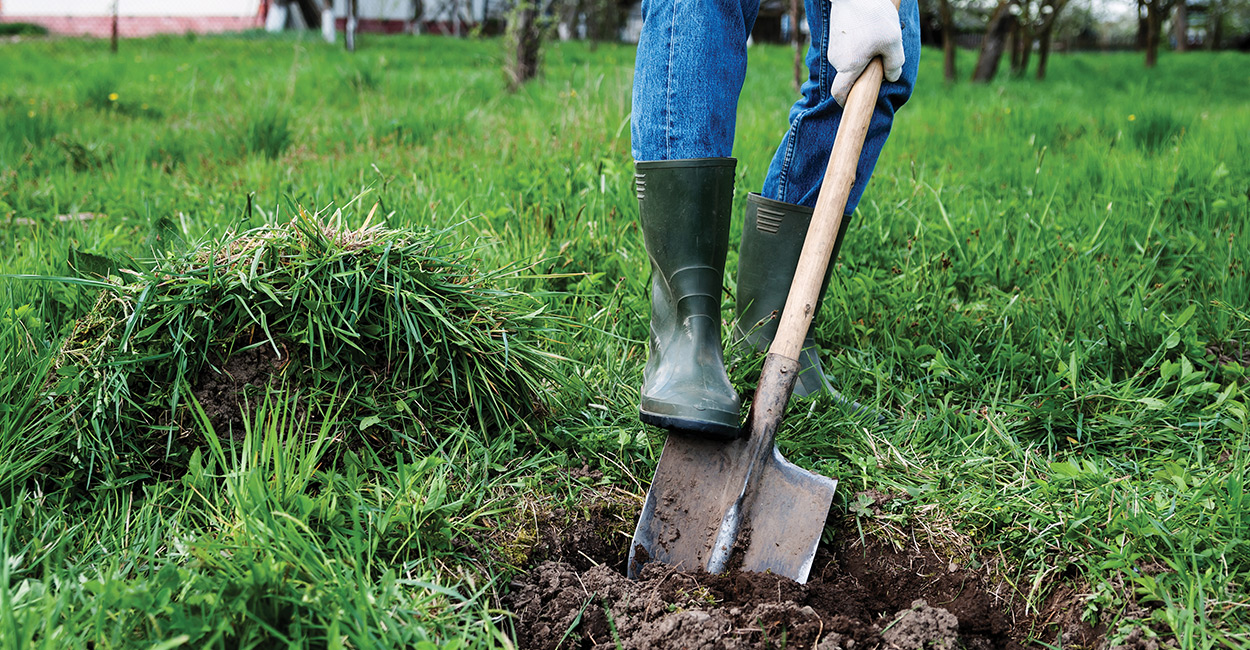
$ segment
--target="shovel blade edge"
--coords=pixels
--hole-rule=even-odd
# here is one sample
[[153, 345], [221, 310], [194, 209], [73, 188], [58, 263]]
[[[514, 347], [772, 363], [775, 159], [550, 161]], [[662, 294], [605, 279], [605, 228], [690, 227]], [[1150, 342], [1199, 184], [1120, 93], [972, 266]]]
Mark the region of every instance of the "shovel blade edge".
[[771, 571], [802, 583], [806, 582], [837, 485], [837, 481], [802, 469], [786, 460], [774, 446], [748, 493], [744, 494], [751, 457], [747, 438], [728, 443], [670, 434], [665, 444], [631, 543], [626, 574], [636, 580], [647, 563], [656, 561], [690, 571], [706, 569], [725, 515], [738, 501], [744, 515], [730, 567], [755, 572]]
[[691, 571], [705, 568], [724, 515], [741, 493], [746, 473], [746, 444], [742, 439], [729, 442], [700, 439], [679, 434], [669, 434], [644, 504], [630, 548], [627, 573], [630, 578], [639, 578], [643, 565], [655, 561]]
[[836, 480], [802, 469], [786, 460], [774, 446], [769, 462], [764, 466], [753, 494], [749, 496], [743, 531], [739, 533], [738, 544], [744, 549], [741, 570], [756, 572], [770, 572], [788, 577], [800, 583], [807, 581], [837, 486]]

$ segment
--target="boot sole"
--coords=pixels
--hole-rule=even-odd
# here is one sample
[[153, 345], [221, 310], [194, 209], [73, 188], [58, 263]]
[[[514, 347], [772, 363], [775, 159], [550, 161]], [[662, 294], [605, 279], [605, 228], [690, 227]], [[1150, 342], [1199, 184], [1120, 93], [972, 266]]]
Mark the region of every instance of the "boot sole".
[[739, 437], [741, 430], [740, 425], [736, 424], [732, 425], [704, 420], [700, 420], [677, 416], [650, 413], [640, 408], [640, 420], [644, 423], [678, 433], [694, 434], [701, 437], [719, 440], [730, 441]]

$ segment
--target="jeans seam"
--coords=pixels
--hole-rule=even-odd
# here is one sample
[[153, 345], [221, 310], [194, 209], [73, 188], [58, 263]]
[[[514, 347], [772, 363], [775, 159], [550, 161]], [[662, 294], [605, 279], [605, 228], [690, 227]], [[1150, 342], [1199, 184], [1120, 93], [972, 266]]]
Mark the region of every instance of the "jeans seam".
[[831, 81], [829, 74], [830, 65], [828, 54], [831, 43], [831, 27], [830, 22], [831, 6], [830, 2], [821, 2], [821, 15], [823, 23], [823, 39], [820, 59], [820, 68], [818, 74], [818, 97], [817, 106], [824, 102], [830, 91]]
[[786, 196], [788, 188], [788, 176], [793, 158], [793, 154], [796, 147], [797, 135], [797, 131], [806, 112], [797, 116], [788, 131], [785, 146], [786, 148], [782, 166], [778, 176], [778, 194], [777, 199], [784, 202], [788, 202]]
[[677, 21], [679, 0], [674, 0], [672, 10], [672, 16], [669, 28], [670, 39], [668, 39], [670, 44], [668, 65], [665, 71], [665, 96], [664, 137], [665, 159], [672, 159], [672, 132], [673, 128], [672, 117], [672, 102], [674, 94], [673, 72], [674, 66], [673, 60], [678, 46], [678, 32], [676, 27]]

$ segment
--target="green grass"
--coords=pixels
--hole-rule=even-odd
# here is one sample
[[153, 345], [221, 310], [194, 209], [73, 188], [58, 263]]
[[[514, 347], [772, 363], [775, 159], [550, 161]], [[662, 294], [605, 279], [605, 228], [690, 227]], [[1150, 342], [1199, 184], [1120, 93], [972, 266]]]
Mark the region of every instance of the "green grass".
[[[563, 325], [541, 336], [541, 349], [567, 358], [543, 385], [553, 412], [512, 426], [466, 420], [390, 453], [345, 443], [369, 415], [339, 416], [359, 378], [307, 409], [292, 407], [295, 387], [278, 385], [258, 395], [243, 435], [214, 435], [208, 418], [187, 417], [196, 440], [176, 470], [57, 474], [65, 459], [99, 469], [101, 420], [50, 407], [42, 387], [63, 379], [52, 358], [100, 292], [80, 283], [0, 279], [0, 645], [8, 647], [412, 647], [501, 645], [510, 631], [497, 602], [514, 568], [519, 504], [539, 494], [571, 504], [584, 485], [561, 472], [587, 464], [630, 492], [643, 492], [663, 438], [636, 422], [637, 386], [645, 354], [647, 265], [635, 219], [628, 125], [632, 48], [553, 44], [542, 79], [508, 95], [500, 42], [369, 38], [355, 57], [313, 41], [245, 37], [130, 41], [112, 58], [96, 42], [27, 40], [0, 51], [0, 274], [73, 276], [70, 259], [165, 260], [164, 231], [191, 243], [223, 240], [227, 232], [290, 222], [293, 204], [361, 226], [372, 209], [391, 227], [447, 231], [481, 269], [527, 269], [503, 287], [528, 291]], [[903, 111], [850, 231], [816, 330], [842, 391], [895, 416], [881, 425], [852, 420], [825, 401], [793, 409], [781, 442], [789, 458], [841, 480], [839, 509], [855, 506], [854, 492], [870, 488], [906, 495], [881, 516], [853, 507], [865, 532], [885, 535], [907, 524], [965, 562], [987, 564], [1035, 607], [1064, 579], [1090, 595], [1085, 614], [1119, 636], [1143, 616], [1190, 648], [1247, 645], [1250, 511], [1243, 495], [1250, 455], [1246, 366], [1216, 360], [1250, 340], [1250, 138], [1250, 58], [1236, 53], [1171, 55], [1147, 72], [1134, 54], [1080, 54], [1054, 59], [1048, 81], [944, 86], [938, 56], [926, 52], [915, 97]], [[760, 184], [792, 98], [788, 49], [755, 47], [738, 120], [738, 205]], [[420, 432], [387, 401], [374, 407], [401, 435]], [[740, 391], [752, 385], [749, 359], [732, 368]]]

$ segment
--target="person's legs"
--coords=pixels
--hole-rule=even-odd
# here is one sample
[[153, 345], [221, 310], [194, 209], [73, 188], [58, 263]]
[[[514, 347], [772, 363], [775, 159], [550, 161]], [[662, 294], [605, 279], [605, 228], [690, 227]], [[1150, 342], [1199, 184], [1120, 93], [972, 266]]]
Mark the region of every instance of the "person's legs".
[[634, 160], [645, 161], [729, 157], [732, 151], [738, 99], [745, 75], [747, 60], [746, 42], [758, 13], [759, 0], [642, 0], [643, 25], [638, 46], [633, 91], [631, 146]]
[[640, 396], [640, 418], [644, 423], [722, 438], [736, 437], [739, 431], [740, 401], [724, 368], [721, 340], [721, 298], [731, 216], [735, 162], [732, 158], [637, 162], [636, 182], [639, 199], [639, 217], [651, 266], [651, 303], [649, 349]]
[[746, 70], [746, 41], [758, 10], [758, 0], [644, 0], [642, 29], [635, 72], [631, 134], [642, 230], [651, 265], [651, 307], [649, 351], [639, 403], [641, 421], [657, 426], [725, 438], [738, 436], [740, 401], [724, 369], [720, 332], [720, 308], [732, 202], [735, 161], [729, 157], [733, 144], [737, 102]]
[[[828, 32], [829, 4], [827, 0], [804, 0], [813, 39], [806, 56], [810, 76], [801, 88], [802, 98], [794, 104], [789, 114], [790, 127], [776, 152], [765, 178], [762, 193], [764, 197], [792, 204], [814, 207], [843, 111], [830, 95], [830, 88], [836, 72], [825, 55]], [[883, 81], [875, 111], [868, 130], [856, 174], [856, 180], [845, 210], [848, 215], [855, 210], [890, 131], [894, 114], [910, 97], [916, 78], [920, 57], [918, 0], [902, 0], [900, 12], [906, 61], [901, 78], [896, 82]]]

